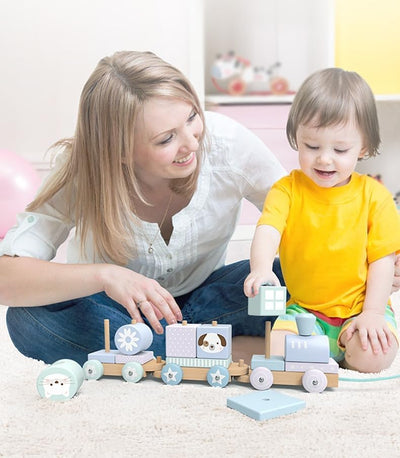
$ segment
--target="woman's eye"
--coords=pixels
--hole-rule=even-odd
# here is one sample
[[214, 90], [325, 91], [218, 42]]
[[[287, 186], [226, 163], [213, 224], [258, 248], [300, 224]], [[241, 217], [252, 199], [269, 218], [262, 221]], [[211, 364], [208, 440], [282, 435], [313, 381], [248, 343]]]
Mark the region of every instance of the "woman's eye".
[[317, 150], [318, 148], [318, 146], [313, 146], [308, 144], [304, 145], [309, 149], [313, 150]]
[[193, 121], [196, 116], [197, 116], [197, 112], [195, 111], [194, 110], [190, 116], [189, 116], [188, 120], [189, 122]]
[[335, 148], [335, 152], [340, 154], [341, 153], [345, 153], [349, 150], [345, 149], [339, 149]]
[[169, 135], [166, 139], [161, 141], [159, 144], [162, 145], [169, 143], [172, 139], [173, 137], [172, 133], [171, 135]]

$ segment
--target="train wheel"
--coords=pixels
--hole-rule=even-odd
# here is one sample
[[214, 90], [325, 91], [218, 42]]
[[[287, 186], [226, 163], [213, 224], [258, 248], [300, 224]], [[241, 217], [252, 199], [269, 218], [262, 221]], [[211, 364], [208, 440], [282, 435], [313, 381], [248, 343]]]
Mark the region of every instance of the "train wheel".
[[217, 365], [210, 368], [207, 374], [207, 380], [210, 385], [214, 387], [224, 387], [229, 383], [230, 375], [228, 369], [222, 366]]
[[268, 368], [264, 367], [257, 367], [250, 373], [250, 382], [253, 387], [258, 390], [267, 390], [272, 386], [273, 382], [273, 374]]
[[310, 369], [304, 373], [302, 379], [302, 383], [305, 390], [309, 392], [317, 392], [319, 393], [324, 391], [327, 386], [327, 378], [325, 374], [321, 371], [317, 369]]
[[180, 366], [176, 364], [172, 363], [167, 363], [162, 369], [161, 373], [161, 377], [165, 384], [170, 385], [178, 385], [182, 380], [183, 376], [183, 372]]
[[131, 361], [125, 364], [122, 369], [122, 376], [125, 381], [129, 382], [136, 383], [142, 379], [144, 373], [144, 369], [140, 363]]
[[98, 360], [92, 359], [94, 360], [89, 360], [84, 363], [83, 368], [84, 374], [86, 379], [89, 380], [97, 380], [101, 378], [103, 376], [104, 372], [104, 368], [101, 362]]

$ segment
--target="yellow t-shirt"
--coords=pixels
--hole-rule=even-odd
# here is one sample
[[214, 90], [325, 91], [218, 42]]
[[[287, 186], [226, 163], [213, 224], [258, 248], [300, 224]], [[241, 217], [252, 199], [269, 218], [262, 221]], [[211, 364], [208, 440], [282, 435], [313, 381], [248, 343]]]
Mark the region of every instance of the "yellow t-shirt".
[[391, 195], [383, 185], [367, 176], [354, 173], [349, 183], [343, 186], [330, 188], [319, 187], [300, 170], [294, 170], [291, 174], [276, 182], [266, 197], [262, 214], [257, 225], [267, 224], [275, 227], [282, 235], [279, 252], [284, 278], [291, 298], [287, 304], [296, 303], [307, 309], [318, 311], [329, 317], [347, 318], [361, 312], [365, 296], [368, 264], [400, 249], [400, 218]]

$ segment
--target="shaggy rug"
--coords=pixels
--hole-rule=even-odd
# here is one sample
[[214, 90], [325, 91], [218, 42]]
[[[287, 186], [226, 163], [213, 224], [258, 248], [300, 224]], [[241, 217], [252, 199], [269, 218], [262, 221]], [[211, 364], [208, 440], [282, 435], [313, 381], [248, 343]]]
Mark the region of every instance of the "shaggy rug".
[[[367, 383], [340, 381], [338, 388], [326, 390], [320, 394], [304, 392], [303, 388], [273, 387], [273, 389], [305, 401], [305, 408], [294, 413], [263, 421], [257, 421], [227, 407], [227, 398], [253, 392], [251, 386], [232, 382], [225, 388], [212, 388], [201, 382], [184, 382], [176, 386], [168, 386], [155, 379], [148, 378], [136, 383], [128, 383], [115, 376], [93, 381], [85, 381], [75, 398], [63, 403], [49, 401], [40, 397], [36, 390], [36, 378], [46, 365], [41, 362], [23, 357], [13, 347], [6, 332], [5, 319], [6, 307], [0, 307], [0, 422], [0, 456], [105, 457], [170, 456], [186, 457], [211, 456], [264, 457], [282, 456], [287, 457], [400, 457], [399, 411], [400, 407], [400, 379], [381, 380]], [[391, 368], [378, 376], [400, 375], [400, 355]], [[350, 377], [363, 380], [373, 376], [340, 370], [340, 377]], [[400, 316], [400, 296], [395, 294], [395, 309]]]

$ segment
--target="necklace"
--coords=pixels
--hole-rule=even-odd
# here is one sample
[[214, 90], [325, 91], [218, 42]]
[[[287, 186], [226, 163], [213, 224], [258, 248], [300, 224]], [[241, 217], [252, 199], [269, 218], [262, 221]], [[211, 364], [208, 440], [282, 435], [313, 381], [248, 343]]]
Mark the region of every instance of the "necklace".
[[148, 250], [147, 250], [150, 255], [154, 252], [153, 244], [156, 239], [161, 232], [164, 223], [171, 205], [173, 193], [171, 192], [168, 203], [161, 221], [159, 225], [158, 230], [153, 239], [149, 240], [147, 236], [145, 231], [143, 231], [143, 234], [146, 240], [149, 245]]

